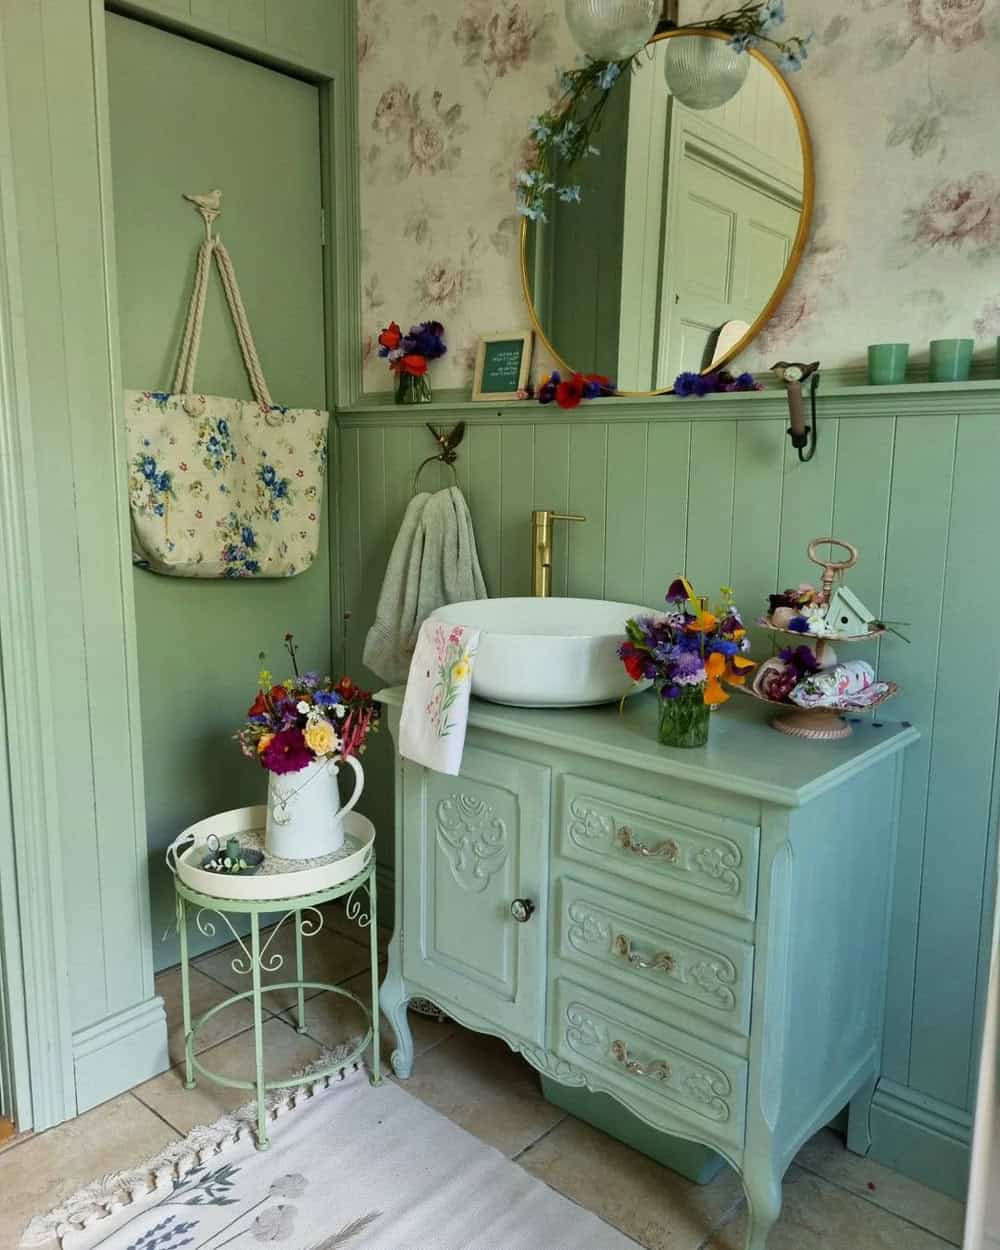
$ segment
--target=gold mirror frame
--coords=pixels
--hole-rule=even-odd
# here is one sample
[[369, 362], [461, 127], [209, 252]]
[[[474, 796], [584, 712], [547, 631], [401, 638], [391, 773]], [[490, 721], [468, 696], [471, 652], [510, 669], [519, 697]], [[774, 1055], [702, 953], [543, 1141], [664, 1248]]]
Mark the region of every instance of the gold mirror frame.
[[[783, 298], [799, 266], [811, 227], [815, 186], [814, 162], [808, 129], [800, 106], [785, 77], [775, 65], [757, 49], [751, 48], [745, 54], [762, 63], [779, 85], [792, 111], [802, 152], [803, 172], [803, 197], [800, 221], [789, 259], [770, 299], [743, 337], [715, 364], [702, 370], [703, 374], [719, 370], [749, 345], [769, 319]], [[522, 291], [535, 332], [560, 369], [571, 373], [576, 372], [554, 348], [538, 318], [529, 285], [527, 265], [527, 233], [530, 223], [528, 218], [523, 219], [520, 234], [520, 262]], [[706, 37], [729, 40], [731, 35], [720, 31], [688, 31], [680, 29], [662, 32], [653, 36], [646, 46], [674, 37]], [[659, 390], [639, 391], [619, 391], [619, 395], [642, 398], [673, 394], [673, 386]]]

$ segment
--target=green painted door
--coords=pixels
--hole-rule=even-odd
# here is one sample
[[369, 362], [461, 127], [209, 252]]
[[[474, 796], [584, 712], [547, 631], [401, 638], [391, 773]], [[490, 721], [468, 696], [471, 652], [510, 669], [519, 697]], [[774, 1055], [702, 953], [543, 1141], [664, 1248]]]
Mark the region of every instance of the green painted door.
[[[223, 213], [216, 226], [233, 258], [267, 381], [276, 404], [325, 407], [319, 104], [316, 87], [183, 38], [120, 16], [107, 17], [114, 202], [123, 379], [127, 388], [170, 389], [203, 224], [181, 193], [223, 189]], [[172, 894], [161, 851], [188, 823], [215, 812], [263, 800], [265, 774], [241, 756], [231, 736], [252, 698], [262, 649], [276, 675], [284, 675], [282, 638], [294, 632], [304, 666], [327, 669], [331, 658], [329, 557], [325, 542], [311, 569], [293, 579], [255, 583], [167, 578], [136, 569], [135, 584], [147, 817], [151, 864], [155, 958], [158, 968], [176, 961], [176, 942], [157, 940], [173, 922]], [[213, 275], [195, 384], [200, 392], [251, 398], [217, 276]]]
[[[452, 1001], [482, 1016], [501, 1033], [544, 1044], [545, 957], [550, 769], [467, 745], [460, 777], [449, 777], [403, 761], [405, 854], [402, 932], [416, 937], [403, 946], [403, 975], [440, 997], [443, 1006]], [[512, 916], [511, 905], [516, 899], [526, 900], [533, 911], [521, 923]]]

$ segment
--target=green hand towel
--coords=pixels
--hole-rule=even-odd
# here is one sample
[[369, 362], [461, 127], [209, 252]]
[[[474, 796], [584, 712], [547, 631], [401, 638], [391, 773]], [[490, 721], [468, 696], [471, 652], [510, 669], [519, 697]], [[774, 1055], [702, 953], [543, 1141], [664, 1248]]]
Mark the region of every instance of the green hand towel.
[[448, 604], [488, 597], [478, 558], [471, 518], [465, 498], [456, 486], [432, 494], [420, 493], [410, 501], [390, 556], [378, 602], [376, 618], [367, 635], [363, 656], [365, 665], [389, 684], [405, 683], [421, 624], [434, 609]]

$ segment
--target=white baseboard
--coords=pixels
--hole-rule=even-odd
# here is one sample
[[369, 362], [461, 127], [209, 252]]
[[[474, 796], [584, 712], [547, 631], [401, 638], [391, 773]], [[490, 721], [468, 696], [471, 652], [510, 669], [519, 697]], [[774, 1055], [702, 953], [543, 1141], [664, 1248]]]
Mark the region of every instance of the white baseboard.
[[167, 1045], [167, 1023], [163, 999], [157, 996], [79, 1031], [73, 1033], [73, 1054], [78, 1114], [164, 1071], [170, 1066]]

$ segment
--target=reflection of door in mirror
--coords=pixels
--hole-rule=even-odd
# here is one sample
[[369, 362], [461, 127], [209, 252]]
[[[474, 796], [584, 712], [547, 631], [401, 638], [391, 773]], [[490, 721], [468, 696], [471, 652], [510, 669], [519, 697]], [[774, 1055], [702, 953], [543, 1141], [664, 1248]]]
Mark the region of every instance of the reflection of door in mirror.
[[663, 306], [653, 388], [668, 387], [681, 369], [701, 369], [710, 363], [716, 333], [727, 320], [755, 321], [775, 290], [791, 256], [802, 209], [802, 161], [788, 159], [799, 150], [795, 125], [773, 78], [755, 61], [743, 87], [728, 104], [705, 115], [674, 105], [667, 184], [663, 250]]
[[558, 186], [580, 184], [581, 202], [553, 201], [549, 223], [528, 225], [524, 239], [525, 283], [538, 326], [557, 356], [573, 369], [608, 374], [625, 392], [666, 390], [680, 371], [708, 368], [722, 327], [729, 322], [757, 323], [795, 264], [806, 210], [807, 160], [799, 117], [782, 79], [770, 65], [755, 56], [742, 89], [722, 108], [694, 112], [671, 98], [661, 68], [666, 42], [651, 43], [635, 71], [610, 94], [595, 138], [598, 154], [552, 175]]

